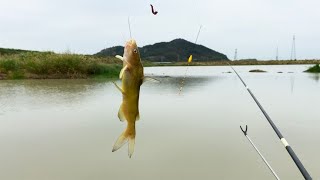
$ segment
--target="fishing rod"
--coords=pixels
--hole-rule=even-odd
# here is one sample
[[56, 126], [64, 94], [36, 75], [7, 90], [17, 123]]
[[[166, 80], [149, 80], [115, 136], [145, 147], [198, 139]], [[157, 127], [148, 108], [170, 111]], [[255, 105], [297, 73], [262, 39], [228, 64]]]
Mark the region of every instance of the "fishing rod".
[[304, 177], [305, 179], [309, 180], [313, 179], [311, 177], [299, 159], [293, 150], [284, 137], [271, 119], [270, 117], [259, 102], [249, 88], [241, 77], [237, 72], [228, 61], [227, 63], [232, 69], [238, 77], [256, 103], [263, 114], [266, 118], [273, 129], [282, 143], [285, 147], [287, 151]]
[[277, 180], [281, 180], [280, 179], [278, 176], [267, 161], [264, 157], [260, 152], [258, 149], [247, 134], [248, 127], [246, 124], [246, 128], [244, 131], [240, 125], [240, 128], [241, 130], [246, 137], [254, 148], [259, 155], [262, 159], [264, 162], [268, 167]]
[[[180, 95], [183, 88], [184, 83], [186, 76], [189, 66], [189, 65], [192, 61], [193, 56], [191, 55], [193, 54], [191, 54], [188, 59], [188, 62], [186, 70], [183, 78], [181, 82], [181, 85], [179, 91], [179, 95]], [[195, 50], [198, 39], [202, 26], [203, 25], [200, 25], [196, 38], [193, 49], [192, 49], [191, 53]]]

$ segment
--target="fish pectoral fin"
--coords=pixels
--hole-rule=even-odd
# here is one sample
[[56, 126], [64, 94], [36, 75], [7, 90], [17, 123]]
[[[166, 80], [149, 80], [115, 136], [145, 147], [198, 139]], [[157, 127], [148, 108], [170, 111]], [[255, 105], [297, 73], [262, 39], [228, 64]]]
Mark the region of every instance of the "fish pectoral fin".
[[119, 91], [123, 94], [124, 94], [124, 92], [122, 88], [120, 88], [113, 80], [113, 83]]
[[154, 78], [148, 77], [144, 77], [143, 79], [143, 83], [147, 81], [149, 81], [157, 83], [161, 83], [161, 81]]
[[124, 61], [124, 58], [122, 56], [118, 55], [114, 56], [122, 61]]
[[122, 108], [122, 105], [121, 105], [118, 112], [118, 117], [121, 122], [122, 122], [126, 119]]
[[128, 67], [128, 65], [127, 65], [121, 69], [119, 76], [119, 77], [121, 80], [125, 71]]

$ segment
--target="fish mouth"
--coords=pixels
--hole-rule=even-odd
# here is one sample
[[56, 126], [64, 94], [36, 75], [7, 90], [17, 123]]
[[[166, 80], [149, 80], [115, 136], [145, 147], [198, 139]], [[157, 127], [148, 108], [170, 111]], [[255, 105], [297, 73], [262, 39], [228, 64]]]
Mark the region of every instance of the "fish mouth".
[[130, 39], [130, 40], [126, 42], [125, 47], [128, 48], [134, 48], [136, 45], [136, 41], [134, 39]]

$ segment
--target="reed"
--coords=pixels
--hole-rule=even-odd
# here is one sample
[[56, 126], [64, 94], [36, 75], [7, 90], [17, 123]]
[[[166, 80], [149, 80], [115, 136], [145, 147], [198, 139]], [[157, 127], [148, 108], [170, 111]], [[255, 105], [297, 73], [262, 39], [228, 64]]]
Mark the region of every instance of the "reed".
[[42, 79], [81, 78], [87, 78], [97, 76], [101, 76], [109, 78], [117, 77], [120, 71], [122, 64], [116, 58], [110, 57], [99, 57], [83, 55], [72, 54], [70, 53], [58, 54], [50, 52], [28, 52], [24, 53], [5, 55], [0, 56], [0, 79], [22, 79], [26, 78], [37, 79]]

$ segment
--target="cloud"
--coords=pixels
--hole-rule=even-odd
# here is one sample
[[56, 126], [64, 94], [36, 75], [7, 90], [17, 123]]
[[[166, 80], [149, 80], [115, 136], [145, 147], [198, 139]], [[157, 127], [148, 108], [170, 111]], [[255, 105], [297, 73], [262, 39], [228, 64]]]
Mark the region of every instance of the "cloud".
[[[65, 51], [67, 48], [75, 52], [89, 54], [95, 53], [106, 47], [123, 44], [125, 40], [130, 37], [128, 28], [127, 19], [130, 15], [132, 34], [140, 46], [161, 41], [169, 41], [175, 38], [184, 38], [190, 41], [195, 40], [199, 25], [203, 26], [198, 42], [213, 49], [233, 57], [234, 49], [238, 48], [238, 58], [275, 59], [275, 47], [279, 46], [279, 58], [286, 59], [290, 57], [292, 38], [293, 34], [296, 34], [297, 58], [320, 58], [319, 32], [320, 28], [318, 21], [320, 15], [317, 8], [320, 4], [317, 0], [300, 1], [296, 0], [271, 0], [267, 1], [263, 0], [180, 0], [175, 1], [165, 0], [153, 0], [149, 1], [143, 0], [129, 1], [119, 0], [115, 1], [107, 0], [72, 0], [66, 1], [32, 0], [26, 1], [20, 0], [0, 1], [0, 45], [5, 47], [40, 50]], [[151, 2], [160, 13], [156, 16], [151, 14], [150, 5]]]

